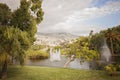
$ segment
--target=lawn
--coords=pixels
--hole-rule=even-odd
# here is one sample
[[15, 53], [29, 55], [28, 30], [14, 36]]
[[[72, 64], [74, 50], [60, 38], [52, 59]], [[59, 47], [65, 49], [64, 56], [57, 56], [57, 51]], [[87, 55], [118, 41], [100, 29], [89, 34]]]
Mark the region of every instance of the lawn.
[[73, 69], [57, 68], [44, 67], [30, 66], [23, 66], [25, 67], [17, 66], [11, 66], [10, 68], [9, 66], [8, 73], [8, 79], [6, 80], [120, 80], [120, 75], [114, 76], [112, 77], [107, 75], [107, 73], [103, 71], [95, 70], [79, 70]]

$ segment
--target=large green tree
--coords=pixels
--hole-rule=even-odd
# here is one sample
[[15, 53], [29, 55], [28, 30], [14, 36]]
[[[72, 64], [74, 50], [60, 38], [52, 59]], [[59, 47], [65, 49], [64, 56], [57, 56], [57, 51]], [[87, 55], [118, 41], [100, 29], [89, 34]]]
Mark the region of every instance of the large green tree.
[[99, 55], [97, 51], [89, 48], [89, 38], [87, 37], [79, 37], [77, 41], [76, 41], [71, 44], [69, 44], [69, 47], [67, 51], [68, 51], [68, 54], [73, 54], [77, 56], [75, 57], [81, 58], [81, 61], [86, 61], [84, 60], [91, 61], [95, 59], [98, 59], [99, 57]]
[[99, 53], [101, 53], [100, 50], [101, 52], [101, 48], [104, 44], [103, 45], [105, 39], [106, 41], [108, 46], [111, 52], [112, 56], [112, 61], [119, 63], [119, 59], [118, 59], [120, 56], [120, 25], [119, 25], [117, 26], [116, 26], [112, 28], [108, 28], [107, 30], [103, 30], [98, 33], [94, 34], [90, 41], [90, 48], [91, 46], [94, 50], [95, 49], [99, 51]]
[[33, 43], [35, 40], [34, 36], [37, 31], [37, 24], [39, 24], [43, 19], [43, 12], [41, 6], [42, 1], [40, 0], [21, 0], [20, 4], [21, 4], [19, 8], [16, 10], [12, 12], [10, 11], [9, 7], [5, 4], [0, 4], [0, 60], [2, 68], [1, 77], [3, 79], [5, 79], [7, 76], [7, 66], [10, 60], [14, 58], [20, 61], [20, 64], [23, 64], [24, 62], [25, 53], [28, 49]]
[[28, 36], [28, 35], [25, 31], [21, 31], [20, 29], [12, 27], [13, 26], [0, 26], [0, 34], [1, 32], [0, 39], [1, 43], [0, 44], [0, 61], [2, 65], [2, 70], [1, 75], [2, 79], [5, 79], [7, 75], [6, 74], [7, 70], [7, 66], [9, 62], [10, 62], [12, 57], [13, 57], [20, 61], [20, 64], [23, 64], [24, 60], [25, 52], [27, 49], [29, 45], [30, 47], [30, 42]]

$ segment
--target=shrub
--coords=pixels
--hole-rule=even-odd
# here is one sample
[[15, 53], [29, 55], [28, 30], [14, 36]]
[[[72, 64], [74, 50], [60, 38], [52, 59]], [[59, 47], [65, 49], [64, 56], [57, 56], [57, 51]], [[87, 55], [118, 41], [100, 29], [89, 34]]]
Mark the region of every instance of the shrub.
[[105, 67], [106, 72], [107, 71], [110, 76], [112, 76], [116, 75], [117, 71], [119, 71], [120, 69], [120, 65], [118, 64], [116, 65], [110, 64], [106, 66]]
[[45, 51], [41, 50], [35, 50], [32, 49], [28, 50], [27, 54], [28, 58], [32, 60], [36, 59], [36, 60], [40, 59], [44, 59], [48, 58], [49, 54]]

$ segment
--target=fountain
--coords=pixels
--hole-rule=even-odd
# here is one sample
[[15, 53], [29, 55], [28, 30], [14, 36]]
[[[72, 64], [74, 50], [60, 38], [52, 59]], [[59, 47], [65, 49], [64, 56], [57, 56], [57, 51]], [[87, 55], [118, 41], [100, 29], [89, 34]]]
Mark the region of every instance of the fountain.
[[110, 62], [111, 57], [111, 53], [109, 48], [108, 48], [105, 38], [104, 40], [104, 45], [102, 47], [101, 54], [101, 58], [102, 62], [108, 62], [106, 63]]
[[59, 50], [55, 49], [57, 50], [53, 50], [51, 47], [50, 52], [50, 61], [60, 61], [61, 59], [60, 55], [61, 53], [59, 48]]

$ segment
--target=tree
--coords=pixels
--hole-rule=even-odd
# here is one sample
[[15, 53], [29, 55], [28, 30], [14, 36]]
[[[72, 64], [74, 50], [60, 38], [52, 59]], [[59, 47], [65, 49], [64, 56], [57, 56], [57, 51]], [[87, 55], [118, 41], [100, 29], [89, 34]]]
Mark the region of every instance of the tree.
[[5, 4], [0, 3], [0, 25], [8, 25], [9, 24], [10, 18], [11, 13], [9, 7]]
[[[36, 24], [40, 23], [43, 19], [43, 14], [44, 14], [41, 8], [41, 2], [42, 4], [41, 0], [31, 0], [27, 1], [25, 0], [21, 0], [21, 4], [20, 8], [13, 12], [12, 16], [13, 16], [11, 21], [11, 25], [14, 25], [12, 26], [17, 27], [23, 31], [27, 31], [29, 33], [29, 37], [31, 41], [32, 44], [35, 40], [34, 36], [37, 30]], [[35, 6], [35, 8], [34, 9], [31, 7]], [[35, 12], [34, 13], [34, 14], [31, 13]]]
[[108, 29], [105, 34], [105, 36], [108, 40], [109, 38], [110, 46], [110, 47], [112, 55], [114, 55], [113, 42], [115, 40], [120, 41], [120, 36], [119, 38], [120, 35], [111, 29]]
[[75, 57], [81, 58], [81, 60], [82, 62], [86, 60], [89, 61], [91, 61], [98, 58], [99, 56], [98, 52], [95, 50], [93, 50], [89, 48], [89, 43], [88, 45], [89, 41], [88, 37], [79, 37], [81, 38], [77, 38], [79, 39], [75, 42], [69, 45], [68, 54], [73, 54], [77, 56]]
[[105, 34], [105, 36], [107, 40], [107, 42], [110, 48], [112, 56], [112, 61], [115, 61], [114, 56], [115, 56], [115, 52], [114, 47], [117, 45], [115, 44], [118, 40], [119, 43], [120, 39], [120, 34], [115, 31], [112, 29], [108, 29]]
[[91, 39], [90, 38], [89, 47], [90, 49], [97, 50], [100, 54], [101, 48], [102, 47], [104, 43], [102, 42], [104, 42], [104, 38], [105, 38], [103, 33], [95, 33], [97, 34], [93, 35]]
[[2, 69], [1, 76], [2, 74], [1, 78], [4, 79], [5, 79], [7, 75], [6, 74], [7, 70], [7, 66], [9, 62], [12, 57], [16, 57], [20, 62], [20, 64], [22, 64], [24, 60], [24, 57], [23, 57], [25, 53], [24, 52], [28, 49], [25, 47], [30, 45], [29, 42], [30, 44], [29, 40], [28, 35], [27, 33], [22, 31], [17, 28], [13, 28], [12, 26], [0, 26], [0, 33], [3, 35], [0, 35], [0, 41], [1, 39], [0, 48], [1, 48], [0, 55], [0, 60], [2, 65]]
[[103, 43], [105, 39], [107, 43], [109, 48], [110, 48], [111, 54], [112, 52], [112, 58], [114, 59], [111, 59], [115, 61], [113, 62], [119, 63], [119, 59], [118, 59], [120, 55], [119, 53], [120, 51], [120, 25], [116, 26], [112, 28], [108, 28], [107, 30], [103, 30], [98, 33], [94, 34], [90, 41], [90, 47], [94, 47], [92, 48], [98, 50], [99, 54], [101, 50], [101, 48], [104, 44]]
[[[0, 35], [0, 61], [2, 65], [2, 67], [1, 78], [4, 79], [7, 77], [7, 66], [11, 58], [13, 58], [19, 60], [21, 65], [25, 62], [24, 61], [25, 53], [28, 49], [33, 43], [35, 40], [34, 36], [37, 30], [37, 29], [36, 25], [42, 21], [43, 17], [43, 12], [41, 8], [41, 5], [42, 1], [40, 0], [21, 0], [21, 3], [20, 8], [19, 8], [13, 12], [11, 12], [7, 5], [3, 4], [0, 4]], [[32, 8], [34, 4], [34, 9]], [[34, 14], [31, 13], [34, 12]], [[4, 7], [6, 8], [3, 8]], [[4, 14], [5, 13], [7, 14]]]

